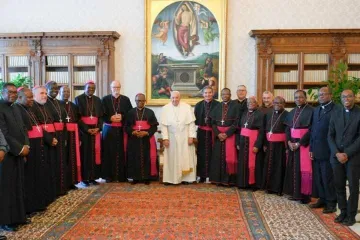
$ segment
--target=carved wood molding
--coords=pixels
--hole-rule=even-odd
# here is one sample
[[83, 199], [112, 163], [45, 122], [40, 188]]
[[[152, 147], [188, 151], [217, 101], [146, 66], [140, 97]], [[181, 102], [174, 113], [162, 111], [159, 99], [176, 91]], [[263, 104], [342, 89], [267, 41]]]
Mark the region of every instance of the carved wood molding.
[[0, 39], [33, 39], [52, 38], [111, 38], [115, 40], [120, 38], [120, 34], [115, 31], [94, 31], [90, 32], [45, 32], [23, 33], [0, 33]]
[[258, 38], [257, 45], [258, 54], [262, 57], [269, 57], [272, 53], [272, 49], [271, 38], [269, 37], [260, 37], [262, 38]]
[[248, 34], [252, 37], [261, 37], [259, 36], [265, 37], [263, 36], [272, 37], [293, 36], [302, 36], [306, 35], [308, 36], [325, 35], [330, 36], [334, 35], [351, 36], [360, 36], [360, 29], [273, 29], [271, 30], [251, 30]]

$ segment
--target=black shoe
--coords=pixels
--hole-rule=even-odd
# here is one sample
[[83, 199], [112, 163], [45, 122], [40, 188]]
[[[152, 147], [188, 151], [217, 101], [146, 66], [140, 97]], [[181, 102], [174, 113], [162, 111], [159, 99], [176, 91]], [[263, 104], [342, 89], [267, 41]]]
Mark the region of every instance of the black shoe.
[[295, 199], [295, 198], [291, 196], [287, 198], [289, 199], [287, 200], [293, 201], [297, 201], [299, 199]]
[[0, 240], [7, 240], [7, 237], [2, 235], [0, 235]]
[[310, 198], [304, 198], [306, 199], [302, 199], [300, 200], [301, 204], [306, 204], [310, 203], [311, 199], [310, 201]]
[[133, 180], [131, 183], [131, 185], [134, 185], [138, 183], [138, 181], [137, 180]]
[[342, 223], [346, 218], [346, 213], [341, 213], [341, 214], [337, 216], [334, 220], [335, 223]]
[[144, 181], [145, 186], [146, 185], [150, 185], [150, 181]]
[[94, 185], [99, 185], [99, 183], [94, 180], [89, 181]]
[[347, 217], [342, 223], [343, 225], [348, 226], [353, 226], [356, 222], [355, 218], [351, 217], [353, 218]]
[[283, 193], [282, 192], [278, 192], [277, 195], [279, 196], [283, 196]]
[[309, 205], [310, 208], [324, 208], [326, 206], [324, 202], [323, 204], [323, 202], [318, 200], [317, 202]]
[[180, 183], [184, 184], [182, 185], [189, 185], [191, 183], [187, 182], [184, 181]]
[[2, 225], [1, 228], [2, 230], [12, 232], [17, 231], [17, 227], [14, 225]]
[[166, 186], [172, 185], [170, 183], [166, 182], [162, 183]]
[[336, 212], [337, 208], [335, 207], [325, 207], [322, 212], [322, 213], [327, 214]]
[[107, 180], [106, 178], [106, 183], [110, 183], [114, 181], [113, 180], [109, 178]]

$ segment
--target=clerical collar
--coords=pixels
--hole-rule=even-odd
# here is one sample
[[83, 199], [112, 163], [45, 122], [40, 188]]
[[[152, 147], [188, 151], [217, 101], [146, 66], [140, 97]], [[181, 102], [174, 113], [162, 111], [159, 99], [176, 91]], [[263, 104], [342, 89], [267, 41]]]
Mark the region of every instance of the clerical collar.
[[243, 100], [237, 99], [240, 103], [243, 103], [246, 99], [245, 97]]
[[345, 112], [351, 112], [353, 110], [354, 106], [352, 108], [348, 109], [344, 108], [345, 110]]
[[275, 110], [275, 112], [276, 114], [280, 113], [284, 111], [284, 109], [279, 109], [281, 110]]
[[223, 101], [223, 104], [228, 104], [229, 102], [230, 101], [227, 102]]
[[138, 110], [140, 111], [144, 110], [145, 107], [141, 108], [141, 109], [137, 107]]
[[69, 104], [69, 100], [68, 99], [64, 99], [65, 104]]
[[323, 104], [322, 103], [321, 108], [324, 109], [333, 102], [331, 101], [325, 104]]
[[85, 93], [85, 94], [88, 98], [92, 98], [92, 96], [90, 96]]
[[274, 105], [266, 106], [265, 107], [264, 103], [262, 107], [265, 108], [272, 108], [273, 106]]
[[47, 95], [49, 99], [54, 100], [56, 99], [54, 98], [49, 95]]
[[206, 103], [209, 103], [213, 100], [212, 99], [208, 101], [204, 100]]
[[301, 108], [307, 105], [306, 103], [302, 105], [299, 105], [296, 107]]

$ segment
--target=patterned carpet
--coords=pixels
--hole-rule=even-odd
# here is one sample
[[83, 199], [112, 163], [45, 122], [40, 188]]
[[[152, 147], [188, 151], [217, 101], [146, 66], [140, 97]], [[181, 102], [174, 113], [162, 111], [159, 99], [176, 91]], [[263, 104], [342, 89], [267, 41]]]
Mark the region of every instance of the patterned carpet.
[[256, 192], [240, 191], [234, 188], [223, 188], [205, 184], [173, 186], [166, 186], [154, 183], [148, 186], [144, 185], [132, 185], [125, 183], [105, 184], [83, 190], [72, 191], [67, 195], [60, 198], [48, 208], [46, 212], [33, 216], [31, 224], [21, 227], [16, 233], [5, 233], [11, 239], [360, 239], [357, 235], [348, 228], [338, 224], [333, 224], [334, 214], [325, 215], [318, 211], [312, 211], [306, 206], [275, 195], [268, 195], [261, 191]]

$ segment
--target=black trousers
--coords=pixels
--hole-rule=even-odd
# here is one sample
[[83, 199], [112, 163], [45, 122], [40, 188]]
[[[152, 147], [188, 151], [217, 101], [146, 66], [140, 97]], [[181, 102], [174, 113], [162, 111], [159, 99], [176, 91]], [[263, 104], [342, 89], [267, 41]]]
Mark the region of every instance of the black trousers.
[[332, 167], [330, 163], [329, 159], [319, 159], [315, 158], [314, 161], [314, 168], [313, 175], [320, 201], [326, 204], [327, 207], [335, 207], [336, 205], [337, 199], [334, 182], [334, 176]]
[[[344, 164], [342, 164], [333, 158], [331, 164], [333, 169], [334, 175], [334, 180], [337, 197], [338, 205], [341, 211], [347, 214], [347, 216], [351, 218], [355, 218], [357, 212], [359, 196], [359, 178], [360, 166], [357, 166], [350, 161], [356, 161], [359, 159], [349, 159], [349, 161]], [[350, 193], [348, 200], [346, 198], [346, 180], [348, 180]]]

